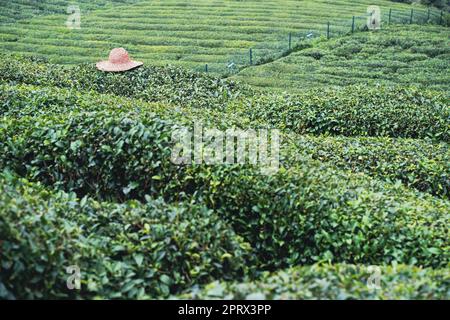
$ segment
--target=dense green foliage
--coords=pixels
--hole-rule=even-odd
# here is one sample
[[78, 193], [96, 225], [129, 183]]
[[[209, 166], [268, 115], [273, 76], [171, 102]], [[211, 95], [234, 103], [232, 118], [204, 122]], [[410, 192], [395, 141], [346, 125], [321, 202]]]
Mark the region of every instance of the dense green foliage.
[[[382, 183], [364, 176], [338, 170], [304, 156], [291, 161], [274, 176], [261, 176], [259, 168], [247, 165], [219, 166], [174, 166], [168, 159], [171, 148], [170, 136], [174, 125], [184, 122], [175, 111], [171, 120], [171, 107], [94, 94], [76, 94], [74, 90], [2, 86], [2, 119], [0, 128], [1, 166], [30, 179], [44, 182], [47, 187], [76, 191], [79, 197], [94, 196], [100, 199], [117, 200], [138, 199], [144, 201], [150, 197], [164, 197], [166, 202], [198, 203], [209, 208], [249, 244], [254, 262], [243, 264], [261, 270], [272, 270], [297, 264], [307, 264], [322, 261], [373, 264], [396, 262], [431, 267], [446, 267], [449, 260], [448, 224], [450, 207], [448, 202], [411, 192], [399, 186]], [[40, 297], [44, 292], [22, 285], [29, 292], [24, 293], [15, 288], [10, 288], [11, 293], [20, 296]], [[192, 283], [172, 275], [175, 279], [173, 293], [186, 288], [183, 283]], [[93, 293], [103, 297], [114, 296], [105, 285]], [[163, 297], [167, 290], [144, 292], [150, 296]], [[121, 296], [140, 297], [143, 291], [132, 291]], [[116, 291], [129, 288], [124, 281], [118, 282]], [[55, 217], [53, 231], [59, 229], [60, 218]], [[99, 269], [86, 265], [95, 274], [99, 274]], [[42, 249], [39, 256], [48, 251], [47, 247], [37, 247]], [[1, 227], [10, 227], [8, 219]], [[140, 282], [136, 279], [135, 286], [141, 288]], [[292, 155], [302, 148], [293, 148]], [[82, 293], [83, 297], [89, 297], [91, 293]], [[9, 201], [5, 208], [13, 208]], [[51, 283], [56, 280], [43, 278]]]
[[363, 86], [350, 86], [340, 89], [311, 89], [296, 95], [287, 94], [283, 95], [275, 94], [259, 95], [252, 99], [244, 100], [245, 107], [238, 105], [237, 112], [241, 112], [252, 120], [266, 120], [274, 127], [288, 129], [297, 133], [325, 134], [351, 136], [382, 136], [412, 138], [429, 138], [440, 141], [450, 142], [450, 109], [445, 94], [412, 88], [378, 86], [371, 88]]
[[[410, 139], [370, 138], [319, 137], [291, 135], [285, 135], [283, 139], [291, 141], [295, 146], [288, 150], [282, 165], [289, 166], [297, 162], [297, 157], [309, 156], [332, 164], [340, 168], [367, 173], [375, 177], [393, 182], [400, 180], [408, 186], [437, 195], [448, 197], [449, 184], [449, 152], [448, 145], [444, 143], [437, 144], [420, 140]], [[27, 116], [52, 115], [58, 115], [62, 113], [86, 111], [94, 112], [109, 110], [117, 114], [131, 112], [158, 118], [175, 123], [191, 126], [193, 121], [201, 119], [205, 126], [212, 126], [225, 129], [230, 126], [236, 126], [246, 129], [254, 123], [240, 113], [232, 112], [225, 113], [212, 109], [204, 110], [173, 107], [163, 104], [150, 104], [135, 100], [92, 93], [81, 93], [72, 89], [67, 90], [41, 87], [0, 85], [0, 116], [6, 116], [14, 118], [21, 118]], [[411, 102], [418, 98], [416, 90], [409, 96]], [[26, 124], [18, 130], [25, 131]]]
[[190, 73], [177, 68], [162, 69], [150, 67], [123, 74], [109, 74], [95, 71], [90, 65], [74, 68], [55, 67], [46, 64], [3, 59], [0, 63], [0, 80], [11, 82], [21, 82], [42, 85], [52, 85], [82, 90], [95, 90], [101, 93], [109, 93], [151, 101], [169, 102], [184, 106], [223, 108], [225, 103], [237, 101], [230, 112], [238, 112], [253, 121], [266, 121], [277, 128], [288, 129], [298, 133], [327, 133], [337, 135], [354, 136], [358, 135], [421, 138], [430, 138], [442, 141], [449, 141], [449, 126], [448, 122], [450, 111], [446, 94], [412, 88], [378, 86], [369, 88], [363, 86], [349, 87], [338, 90], [328, 89], [312, 89], [297, 95], [256, 94], [253, 98], [235, 99], [240, 96], [251, 96], [252, 90], [246, 87], [242, 89], [233, 82], [225, 81]]
[[296, 152], [309, 155], [315, 159], [330, 163], [341, 169], [347, 169], [357, 172], [363, 172], [378, 178], [393, 182], [400, 181], [410, 187], [449, 199], [450, 188], [450, 151], [447, 143], [433, 143], [415, 139], [370, 138], [358, 137], [353, 138], [347, 137], [331, 137], [306, 135], [291, 137], [297, 148]]
[[293, 299], [411, 299], [416, 300], [427, 299], [449, 299], [450, 273], [448, 269], [424, 269], [403, 265], [380, 267], [380, 288], [371, 288], [367, 286], [368, 279], [376, 272], [374, 266], [346, 265], [336, 264], [338, 265], [317, 265], [298, 267], [265, 275], [257, 282], [232, 283], [222, 282], [214, 282], [200, 289], [196, 288], [177, 297], [187, 299], [280, 299], [284, 300]]
[[[447, 263], [446, 253], [449, 245], [447, 234], [449, 203], [409, 192], [401, 187], [377, 182], [362, 176], [339, 171], [307, 158], [298, 159], [298, 165], [280, 169], [277, 174], [270, 176], [261, 175], [259, 168], [248, 165], [176, 166], [170, 162], [172, 124], [152, 114], [103, 110], [98, 112], [83, 112], [39, 117], [5, 118], [0, 127], [1, 147], [0, 163], [2, 168], [7, 168], [31, 179], [77, 193], [80, 197], [88, 195], [115, 200], [137, 199], [144, 200], [146, 195], [163, 197], [168, 201], [193, 201], [205, 204], [229, 222], [236, 232], [253, 246], [262, 266], [270, 268], [298, 263], [308, 263], [325, 260], [336, 262], [344, 261], [358, 263], [388, 263], [394, 260], [405, 263], [416, 263], [426, 266], [441, 266]], [[429, 224], [433, 224], [433, 232], [429, 231]]]
[[450, 9], [450, 1], [448, 0], [404, 0], [391, 0], [395, 2], [412, 3], [416, 3], [418, 2], [422, 4], [427, 5], [435, 6], [439, 8], [446, 9]]
[[189, 72], [182, 68], [170, 66], [163, 67], [151, 66], [139, 68], [126, 73], [108, 73], [97, 71], [94, 65], [83, 64], [70, 68], [63, 66], [48, 64], [39, 59], [24, 59], [19, 57], [5, 56], [0, 61], [0, 80], [16, 83], [22, 83], [71, 88], [79, 90], [92, 90], [102, 93], [112, 94], [144, 100], [149, 102], [156, 101], [178, 104], [184, 106], [201, 107], [220, 106], [230, 99], [237, 97], [241, 92], [251, 92], [251, 89], [244, 86], [237, 86], [235, 82], [230, 80], [223, 80], [196, 73]]
[[[47, 191], [40, 185], [32, 184], [24, 180], [18, 180], [9, 174], [2, 173], [0, 177], [0, 268], [0, 298], [91, 298], [95, 297], [106, 298], [162, 298], [195, 284], [208, 282], [218, 278], [231, 280], [244, 274], [250, 259], [249, 252], [250, 246], [237, 235], [214, 213], [203, 206], [189, 205], [167, 205], [161, 200], [148, 199], [144, 204], [133, 201], [121, 204], [97, 202], [89, 198], [77, 199], [74, 194]], [[77, 264], [82, 273], [82, 290], [69, 290], [66, 286], [67, 273], [66, 267]]]
[[[235, 280], [245, 275], [252, 277], [250, 246], [228, 228], [217, 215], [201, 206], [170, 206], [159, 200], [147, 199], [147, 203], [129, 202], [124, 204], [100, 203], [89, 198], [77, 199], [74, 194], [46, 191], [42, 186], [19, 180], [7, 173], [0, 176], [1, 191], [0, 196], [0, 229], [3, 239], [0, 252], [2, 272], [0, 278], [0, 292], [2, 298], [60, 298], [65, 297], [138, 298], [165, 297], [187, 289], [194, 284], [198, 285], [214, 279]], [[397, 270], [383, 268], [382, 286], [385, 291], [371, 291], [364, 285], [371, 273], [359, 267], [336, 266], [332, 267], [303, 267], [288, 273], [279, 273], [271, 277], [263, 276], [259, 282], [245, 285], [210, 285], [202, 292], [194, 291], [179, 297], [210, 298], [241, 298], [251, 294], [263, 295], [267, 298], [444, 298], [448, 293], [448, 271], [427, 269], [423, 271], [412, 267], [401, 267]], [[73, 264], [82, 269], [82, 291], [70, 291], [65, 287], [66, 267]], [[326, 280], [328, 285], [319, 284]]]

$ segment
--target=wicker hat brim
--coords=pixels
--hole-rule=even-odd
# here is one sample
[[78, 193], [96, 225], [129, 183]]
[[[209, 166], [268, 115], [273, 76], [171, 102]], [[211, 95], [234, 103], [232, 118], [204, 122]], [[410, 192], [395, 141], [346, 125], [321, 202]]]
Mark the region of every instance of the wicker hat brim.
[[108, 72], [116, 72], [127, 71], [138, 67], [144, 64], [143, 63], [143, 62], [134, 61], [130, 61], [126, 63], [118, 64], [111, 63], [110, 61], [101, 61], [96, 64], [97, 69]]

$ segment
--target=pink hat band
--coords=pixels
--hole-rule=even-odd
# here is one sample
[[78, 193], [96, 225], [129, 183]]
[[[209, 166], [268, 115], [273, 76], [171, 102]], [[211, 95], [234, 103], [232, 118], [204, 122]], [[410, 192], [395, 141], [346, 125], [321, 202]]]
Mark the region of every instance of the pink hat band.
[[123, 48], [116, 48], [111, 50], [108, 61], [101, 61], [96, 64], [96, 66], [99, 70], [111, 72], [117, 72], [131, 70], [144, 64], [141, 62], [131, 60], [127, 51]]

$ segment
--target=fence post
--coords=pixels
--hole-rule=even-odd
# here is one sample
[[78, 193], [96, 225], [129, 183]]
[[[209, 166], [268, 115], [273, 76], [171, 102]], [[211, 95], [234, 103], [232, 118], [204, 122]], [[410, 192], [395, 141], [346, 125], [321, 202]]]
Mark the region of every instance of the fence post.
[[430, 19], [430, 8], [428, 8], [427, 19], [427, 24]]
[[392, 10], [390, 7], [389, 12], [388, 24], [390, 25], [391, 23]]
[[413, 9], [411, 9], [410, 20], [410, 24], [412, 24], [413, 18]]
[[331, 38], [330, 37], [330, 22], [328, 22], [327, 25], [327, 39]]
[[355, 27], [355, 16], [353, 16], [352, 19], [352, 33], [354, 33]]
[[440, 20], [439, 24], [443, 24], [443, 12], [441, 9]]
[[293, 34], [289, 33], [289, 50], [291, 50], [292, 46], [292, 35]]
[[250, 65], [253, 65], [253, 52], [251, 47], [249, 53]]
[[208, 73], [208, 64], [206, 64], [205, 67], [205, 72]]

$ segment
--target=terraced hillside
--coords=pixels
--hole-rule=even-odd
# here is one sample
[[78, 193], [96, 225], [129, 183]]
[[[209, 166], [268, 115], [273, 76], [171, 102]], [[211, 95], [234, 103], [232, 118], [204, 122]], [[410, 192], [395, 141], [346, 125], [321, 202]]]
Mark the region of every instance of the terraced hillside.
[[381, 83], [393, 85], [398, 84], [415, 85], [419, 87], [433, 88], [450, 92], [450, 48], [449, 44], [450, 28], [438, 26], [422, 26], [396, 25], [377, 32], [364, 32], [325, 41], [311, 42], [306, 41], [300, 50], [274, 62], [259, 66], [248, 68], [240, 72], [235, 78], [258, 87], [279, 90], [291, 90], [298, 91], [305, 88], [314, 87], [345, 86], [352, 84], [372, 84]]
[[[237, 1], [231, 0], [213, 1], [207, 0], [185, 1], [173, 0], [155, 1], [143, 0], [131, 5], [111, 5], [121, 1], [86, 1], [80, 3], [81, 15], [81, 30], [68, 30], [65, 25], [68, 14], [50, 14], [32, 19], [21, 20], [14, 24], [0, 25], [0, 52], [15, 52], [43, 56], [56, 63], [68, 63], [93, 62], [105, 57], [112, 47], [125, 47], [137, 58], [147, 63], [162, 65], [170, 63], [196, 70], [204, 70], [207, 63], [210, 72], [220, 73], [235, 72], [233, 66], [239, 67], [249, 64], [249, 49], [253, 48], [253, 62], [278, 56], [289, 48], [288, 33], [292, 34], [292, 47], [309, 32], [314, 37], [326, 35], [327, 23], [331, 23], [330, 36], [351, 31], [352, 16], [357, 16], [356, 23], [358, 28], [366, 23], [366, 8], [373, 3], [369, 0], [352, 1], [348, 0], [330, 1], [325, 0], [315, 1], [309, 0], [300, 2], [291, 0]], [[383, 0], [376, 3], [382, 8], [383, 18], [386, 24], [389, 8], [393, 9], [392, 20], [398, 22], [410, 20], [410, 8], [416, 9], [414, 22], [424, 22], [429, 17], [424, 8]], [[23, 1], [9, 1], [5, 15], [10, 22], [14, 17], [14, 5]], [[62, 1], [57, 1], [58, 5], [46, 5], [50, 1], [42, 3], [41, 7], [60, 13]], [[101, 5], [108, 2], [110, 5], [101, 10], [86, 11], [95, 8], [95, 4]], [[430, 19], [440, 19], [438, 10], [431, 10]], [[29, 15], [18, 13], [19, 19]]]

